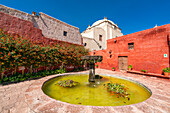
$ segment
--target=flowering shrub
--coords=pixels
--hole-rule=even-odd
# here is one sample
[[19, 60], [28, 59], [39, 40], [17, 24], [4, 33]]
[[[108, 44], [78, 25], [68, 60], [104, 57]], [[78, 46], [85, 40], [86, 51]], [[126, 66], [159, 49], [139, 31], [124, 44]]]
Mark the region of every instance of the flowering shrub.
[[31, 71], [41, 67], [47, 67], [51, 69], [53, 68], [51, 67], [57, 66], [62, 64], [65, 65], [70, 65], [79, 66], [81, 61], [81, 56], [87, 55], [88, 54], [88, 50], [87, 50], [82, 46], [75, 45], [66, 43], [58, 43], [51, 45], [50, 44], [48, 45], [37, 44], [27, 38], [17, 35], [12, 35], [5, 32], [1, 29], [0, 30], [0, 69], [1, 79], [2, 79], [5, 72], [12, 70], [17, 70], [19, 66], [23, 66], [26, 67], [31, 68]]
[[108, 84], [104, 84], [104, 88], [105, 86], [110, 93], [111, 91], [111, 95], [115, 95], [117, 99], [118, 98], [120, 97], [127, 98], [129, 100], [130, 100], [129, 95], [127, 91], [127, 88], [125, 86], [118, 83], [106, 83]]

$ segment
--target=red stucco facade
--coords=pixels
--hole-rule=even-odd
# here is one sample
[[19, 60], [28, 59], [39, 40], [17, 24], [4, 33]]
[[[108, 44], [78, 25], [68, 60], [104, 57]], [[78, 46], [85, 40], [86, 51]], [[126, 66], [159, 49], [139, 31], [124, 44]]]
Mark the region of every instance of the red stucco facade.
[[[112, 39], [107, 40], [107, 49], [105, 50], [96, 51], [94, 55], [102, 55], [103, 59], [102, 63], [97, 63], [99, 64], [99, 68], [110, 69], [111, 71], [112, 67], [115, 67], [117, 71], [118, 69], [119, 71], [119, 64], [118, 57], [121, 56], [127, 56], [128, 61], [127, 66], [132, 65], [133, 66], [133, 70], [140, 71], [141, 71], [141, 69], [147, 70], [149, 73], [153, 73], [162, 74], [162, 69], [170, 66], [170, 55], [169, 57], [170, 49], [169, 43], [170, 39], [170, 24], [166, 25], [160, 26], [142, 31], [119, 37]], [[134, 43], [134, 49], [128, 49], [128, 43]]]

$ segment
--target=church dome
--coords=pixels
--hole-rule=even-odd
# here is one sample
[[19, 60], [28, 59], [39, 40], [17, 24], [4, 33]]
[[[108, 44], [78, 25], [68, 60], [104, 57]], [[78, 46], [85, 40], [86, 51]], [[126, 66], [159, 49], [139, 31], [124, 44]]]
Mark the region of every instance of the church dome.
[[104, 19], [100, 20], [97, 21], [93, 23], [91, 27], [98, 25], [101, 23], [106, 22], [108, 22], [116, 26], [117, 27], [118, 27], [113, 21], [109, 20], [105, 17]]

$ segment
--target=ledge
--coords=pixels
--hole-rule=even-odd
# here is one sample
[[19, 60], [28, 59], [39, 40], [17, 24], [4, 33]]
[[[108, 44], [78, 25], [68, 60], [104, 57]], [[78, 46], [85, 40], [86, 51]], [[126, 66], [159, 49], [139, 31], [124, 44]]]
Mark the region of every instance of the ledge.
[[170, 76], [164, 76], [160, 74], [150, 73], [146, 73], [138, 71], [134, 71], [130, 70], [132, 71], [127, 70], [128, 73], [139, 74], [148, 76], [157, 77], [161, 78], [170, 79]]

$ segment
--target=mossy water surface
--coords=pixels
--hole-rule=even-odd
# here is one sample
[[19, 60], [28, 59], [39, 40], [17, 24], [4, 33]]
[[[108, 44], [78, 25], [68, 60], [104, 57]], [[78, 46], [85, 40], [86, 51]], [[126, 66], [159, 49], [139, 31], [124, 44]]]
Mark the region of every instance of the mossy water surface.
[[[88, 81], [88, 75], [84, 75], [80, 74], [81, 75], [70, 75], [60, 76], [52, 79], [48, 81], [43, 85], [42, 89], [44, 93], [54, 99], [73, 104], [83, 105], [100, 106], [119, 106], [133, 104], [141, 102], [147, 99], [151, 96], [151, 93], [146, 88], [139, 84], [131, 81], [115, 77], [107, 76], [101, 76], [104, 78], [100, 79], [96, 79], [96, 82], [91, 84]], [[129, 95], [130, 99], [124, 98], [122, 97], [116, 98], [116, 96], [111, 94], [104, 85], [105, 84], [110, 83], [118, 83], [123, 85], [127, 88], [127, 92], [131, 95]], [[65, 88], [58, 85], [57, 84], [57, 83], [62, 80], [72, 80], [80, 83], [79, 84], [79, 85], [69, 88]]]

